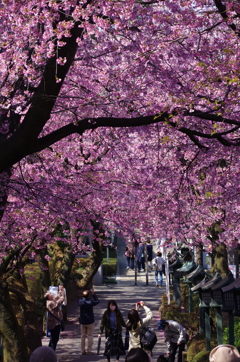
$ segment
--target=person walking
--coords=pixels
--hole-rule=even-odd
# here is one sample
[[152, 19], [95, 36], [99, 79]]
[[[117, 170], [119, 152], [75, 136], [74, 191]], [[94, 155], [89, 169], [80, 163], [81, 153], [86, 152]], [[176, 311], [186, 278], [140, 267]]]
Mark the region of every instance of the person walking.
[[126, 269], [128, 270], [129, 268], [133, 270], [134, 268], [134, 261], [135, 257], [134, 248], [133, 244], [130, 242], [128, 242], [125, 248], [125, 252], [124, 254], [126, 257], [126, 266], [127, 264]]
[[[163, 283], [163, 273], [165, 273], [165, 261], [162, 257], [162, 253], [161, 252], [157, 252], [156, 256], [153, 261], [153, 265], [155, 269], [155, 277], [156, 287], [162, 287]], [[159, 277], [159, 282], [158, 279], [158, 275]]]
[[185, 329], [181, 324], [175, 321], [171, 320], [167, 320], [161, 319], [158, 326], [158, 330], [163, 330], [164, 334], [165, 342], [167, 346], [167, 355], [169, 358], [169, 362], [174, 362], [177, 350], [178, 350], [178, 362], [182, 362], [182, 353], [185, 349], [185, 346], [188, 340], [189, 339]]
[[138, 272], [143, 271], [145, 271], [145, 256], [144, 243], [140, 242], [138, 247], [137, 250], [136, 260], [137, 259]]
[[[140, 335], [140, 334], [142, 327], [149, 327], [150, 321], [152, 320], [153, 314], [151, 310], [147, 307], [143, 301], [136, 303], [136, 307], [135, 309], [131, 309], [128, 314], [128, 320], [126, 326], [126, 327], [129, 332], [129, 351], [133, 348], [141, 348]], [[145, 310], [146, 316], [142, 319], [141, 319], [138, 312], [140, 308], [141, 307]], [[149, 354], [151, 354], [151, 350], [144, 350]]]
[[[88, 355], [95, 354], [92, 352], [93, 340], [94, 324], [95, 320], [93, 311], [93, 307], [97, 305], [100, 302], [97, 296], [94, 291], [95, 290], [86, 290], [84, 291], [83, 292], [82, 297], [78, 302], [80, 309], [80, 317], [79, 319], [81, 331], [81, 354], [84, 355]], [[88, 341], [87, 352], [85, 348], [86, 341], [86, 337]]]
[[63, 288], [60, 284], [57, 294], [55, 295], [49, 291], [45, 293], [44, 297], [46, 298], [46, 308], [48, 313], [47, 322], [48, 327], [50, 331], [51, 337], [50, 336], [49, 347], [52, 348], [55, 352], [57, 344], [59, 340], [61, 324], [62, 318], [63, 320], [63, 315], [61, 310], [61, 306], [65, 299]]
[[147, 240], [146, 248], [147, 252], [147, 262], [149, 263], [148, 266], [149, 271], [153, 270], [152, 269], [152, 265], [153, 251], [153, 246], [151, 244], [150, 240]]
[[122, 337], [122, 327], [126, 327], [126, 325], [121, 312], [119, 309], [117, 304], [115, 300], [109, 300], [108, 303], [107, 308], [104, 312], [102, 316], [100, 326], [98, 338], [101, 338], [104, 328], [105, 330], [106, 341], [104, 354], [107, 358], [108, 362], [110, 361], [111, 356], [116, 356], [116, 361], [119, 361], [120, 356], [125, 354]]

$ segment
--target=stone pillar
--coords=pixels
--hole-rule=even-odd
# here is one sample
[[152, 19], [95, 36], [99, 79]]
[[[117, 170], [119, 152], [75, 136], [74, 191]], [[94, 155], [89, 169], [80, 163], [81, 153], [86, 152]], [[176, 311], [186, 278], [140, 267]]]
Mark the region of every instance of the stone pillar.
[[100, 267], [99, 267], [97, 272], [94, 277], [94, 285], [101, 285], [103, 281], [103, 277], [102, 266], [101, 264]]

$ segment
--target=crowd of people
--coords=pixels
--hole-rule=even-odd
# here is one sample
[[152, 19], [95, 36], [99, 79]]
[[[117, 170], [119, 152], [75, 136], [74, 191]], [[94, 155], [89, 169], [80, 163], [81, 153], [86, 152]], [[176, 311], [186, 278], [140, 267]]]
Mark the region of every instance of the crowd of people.
[[[114, 357], [118, 362], [121, 356], [126, 356], [126, 362], [133, 362], [137, 354], [142, 354], [147, 362], [151, 361], [152, 350], [145, 348], [141, 343], [141, 333], [144, 328], [149, 327], [153, 314], [149, 307], [147, 307], [144, 301], [137, 302], [134, 309], [129, 310], [127, 320], [125, 321], [116, 301], [110, 299], [107, 304], [107, 308], [102, 315], [99, 330], [98, 338], [101, 339], [103, 332], [105, 332], [105, 344], [104, 355], [108, 362]], [[65, 299], [64, 288], [60, 285], [57, 292], [48, 291], [45, 295], [46, 301], [46, 307], [48, 314], [47, 322], [50, 333], [50, 339], [48, 348], [38, 349], [31, 355], [31, 361], [38, 361], [39, 355], [45, 354], [45, 362], [52, 357], [58, 343], [61, 327], [61, 322], [63, 318], [61, 307]], [[80, 315], [79, 319], [81, 331], [81, 355], [89, 355], [96, 354], [92, 351], [95, 320], [94, 313], [94, 308], [100, 301], [93, 289], [83, 291], [82, 296], [78, 302], [80, 310]], [[158, 329], [164, 330], [165, 337], [165, 341], [167, 345], [169, 362], [174, 362], [177, 349], [179, 350], [178, 362], [182, 362], [181, 355], [187, 341], [184, 328], [178, 323], [174, 321], [167, 321], [161, 320]], [[123, 335], [122, 337], [123, 328], [125, 328], [129, 338], [127, 350], [123, 342]], [[143, 308], [145, 315], [142, 319], [139, 312], [139, 308]]]
[[[116, 361], [119, 361], [120, 356], [125, 355], [125, 345], [124, 347], [122, 332], [124, 327], [128, 331], [129, 337], [129, 344], [128, 349], [129, 351], [134, 348], [141, 348], [140, 335], [142, 327], [147, 327], [152, 319], [153, 315], [150, 309], [145, 304], [143, 301], [136, 303], [135, 309], [131, 309], [128, 313], [128, 320], [125, 322], [122, 314], [115, 300], [108, 300], [107, 308], [102, 315], [99, 330], [98, 338], [102, 338], [103, 331], [105, 334], [105, 344], [104, 355], [107, 359], [108, 362], [110, 362], [111, 357], [116, 357]], [[83, 291], [83, 297], [79, 300], [80, 314], [80, 321], [86, 322], [88, 314], [90, 317], [91, 327], [88, 334], [84, 333], [81, 333], [81, 354], [92, 354], [92, 346], [94, 327], [94, 318], [93, 309], [95, 305], [99, 303], [99, 299], [93, 291]], [[140, 317], [138, 311], [141, 306], [147, 315], [142, 319]], [[86, 337], [88, 340], [88, 345], [87, 352], [85, 351]], [[152, 351], [146, 351], [149, 355]]]
[[146, 264], [149, 272], [154, 270], [155, 274], [155, 279], [156, 287], [163, 287], [163, 275], [165, 275], [165, 261], [162, 256], [162, 253], [159, 251], [157, 251], [154, 257], [153, 246], [150, 240], [147, 240], [146, 243], [140, 242], [134, 247], [134, 243], [129, 241], [126, 245], [125, 249], [126, 265], [126, 269], [134, 269], [135, 263], [137, 268], [138, 272], [146, 272]]
[[[137, 303], [135, 309], [131, 309], [128, 313], [128, 320], [125, 322], [122, 314], [115, 300], [108, 300], [107, 308], [103, 313], [100, 324], [98, 337], [100, 340], [104, 331], [105, 333], [105, 347], [104, 354], [108, 362], [110, 362], [111, 357], [115, 356], [118, 362], [120, 357], [126, 354], [122, 333], [124, 327], [129, 334], [129, 343], [128, 350], [141, 348], [140, 335], [142, 327], [148, 327], [153, 315], [151, 310], [147, 307], [143, 301]], [[45, 293], [47, 316], [47, 328], [50, 333], [49, 347], [39, 348], [32, 353], [31, 358], [31, 362], [36, 361], [41, 361], [42, 355], [45, 357], [44, 361], [55, 361], [55, 352], [59, 338], [61, 329], [61, 324], [63, 319], [62, 306], [66, 298], [63, 286], [60, 285], [57, 291], [50, 290]], [[79, 319], [81, 331], [81, 355], [90, 355], [95, 353], [92, 351], [95, 319], [93, 308], [100, 302], [94, 290], [84, 290], [81, 297], [78, 302], [80, 310], [80, 315]], [[138, 312], [141, 307], [144, 309], [146, 315], [142, 320]], [[150, 358], [151, 351], [145, 350], [150, 362]]]
[[[106, 357], [106, 361], [109, 362], [113, 359], [117, 362], [122, 358], [127, 362], [153, 362], [152, 350], [144, 347], [141, 342], [141, 334], [144, 328], [148, 328], [153, 318], [153, 314], [151, 310], [144, 301], [137, 302], [134, 308], [129, 310], [126, 321], [115, 299], [108, 299], [106, 308], [101, 317], [98, 333], [98, 345], [99, 347], [104, 332], [105, 342], [103, 355]], [[66, 303], [66, 290], [60, 285], [54, 293], [49, 289], [45, 295], [47, 315], [47, 328], [50, 334], [49, 345], [40, 347], [35, 350], [30, 357], [30, 362], [57, 362], [57, 357], [55, 352], [59, 338], [62, 326], [63, 316], [62, 306]], [[134, 269], [136, 263], [139, 272], [145, 271], [146, 262], [149, 270], [154, 270], [156, 286], [163, 287], [163, 276], [165, 272], [165, 262], [160, 251], [157, 251], [155, 255], [149, 240], [145, 244], [140, 242], [138, 246], [134, 247], [133, 243], [128, 243], [125, 250], [127, 269]], [[94, 355], [93, 349], [95, 325], [94, 307], [100, 303], [100, 301], [94, 290], [84, 290], [78, 302], [80, 313], [79, 321], [80, 325], [81, 337], [80, 347], [81, 355]], [[163, 336], [166, 347], [166, 353], [156, 357], [156, 362], [182, 362], [182, 353], [185, 349], [189, 337], [184, 327], [178, 321], [161, 319], [158, 323], [157, 329], [163, 332]], [[209, 362], [240, 362], [240, 355], [235, 347], [228, 345], [220, 345], [210, 352]], [[139, 313], [141, 307], [143, 310]]]
[[133, 242], [129, 241], [126, 245], [124, 254], [126, 258], [126, 270], [130, 269], [134, 270], [136, 264], [138, 272], [146, 272], [146, 264], [149, 271], [155, 270], [156, 286], [162, 285], [161, 280], [163, 278], [160, 278], [160, 282], [158, 283], [157, 275], [161, 272], [161, 276], [163, 272], [164, 274], [165, 268], [164, 270], [165, 261], [162, 257], [161, 251], [157, 251], [156, 255], [154, 254], [153, 247], [150, 240], [147, 240], [146, 243], [139, 241], [137, 244]]

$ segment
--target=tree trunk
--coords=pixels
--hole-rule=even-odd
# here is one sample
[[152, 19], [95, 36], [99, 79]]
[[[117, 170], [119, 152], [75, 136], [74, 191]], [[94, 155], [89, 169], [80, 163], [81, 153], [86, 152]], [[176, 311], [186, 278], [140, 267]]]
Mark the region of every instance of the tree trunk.
[[[72, 269], [73, 264], [75, 257], [72, 251], [72, 248], [70, 244], [66, 244], [64, 251], [61, 267], [61, 272], [60, 270], [58, 281], [58, 285], [63, 285], [66, 289], [67, 292], [67, 287], [70, 283], [69, 284], [69, 280]], [[62, 307], [63, 317], [65, 321], [66, 322], [67, 322], [68, 312], [67, 305], [63, 305]]]
[[203, 259], [202, 256], [203, 246], [204, 245], [200, 244], [196, 247], [196, 263], [197, 265], [201, 265], [202, 267], [203, 263]]
[[228, 273], [229, 272], [228, 267], [227, 253], [226, 246], [224, 243], [218, 243], [219, 237], [217, 236], [225, 230], [221, 227], [221, 222], [215, 222], [209, 227], [208, 231], [210, 235], [210, 239], [212, 244], [212, 267], [211, 271], [212, 273], [217, 272], [224, 278]]
[[49, 265], [48, 261], [45, 257], [48, 253], [46, 245], [44, 248], [43, 248], [35, 250], [39, 260], [39, 265], [41, 269], [42, 278], [41, 281], [43, 293], [44, 296], [44, 294], [48, 289], [51, 284], [51, 281], [49, 269]]
[[22, 315], [23, 322], [21, 326], [22, 326], [27, 346], [29, 351], [32, 352], [38, 347], [42, 345], [41, 339], [43, 332], [39, 325], [37, 315], [37, 308], [36, 304], [34, 300], [26, 290], [23, 285], [17, 282], [12, 278], [9, 278], [9, 291], [14, 294], [11, 298], [11, 303], [15, 302], [16, 307], [14, 307], [14, 311], [16, 316], [17, 307]]
[[82, 279], [76, 284], [81, 288], [87, 289], [90, 283], [92, 283], [93, 278], [97, 272], [101, 264], [103, 259], [102, 250], [102, 241], [104, 238], [105, 233], [100, 223], [92, 220], [91, 222], [93, 226], [93, 241], [92, 239], [93, 251], [89, 259], [86, 268], [83, 270], [82, 275]]
[[64, 252], [62, 261], [61, 270], [59, 274], [58, 283], [58, 285], [63, 285], [65, 288], [68, 283], [69, 278], [71, 273], [72, 268], [75, 257], [72, 251], [72, 249], [71, 245], [66, 245], [65, 249], [64, 247]]
[[[100, 251], [98, 256], [97, 253], [98, 252], [93, 252], [90, 257], [86, 266], [82, 273], [82, 279], [80, 279], [77, 283], [78, 287], [79, 287], [82, 289], [90, 289], [92, 284], [92, 281], [100, 266], [102, 262], [102, 259], [99, 257], [100, 253]], [[99, 249], [101, 249], [101, 245], [99, 245]], [[101, 250], [101, 254], [102, 256], [102, 252]]]
[[3, 348], [3, 362], [28, 362], [29, 358], [28, 354], [27, 347], [24, 336], [15, 316], [10, 299], [8, 285], [5, 280], [1, 280], [0, 283], [0, 334], [2, 338]]
[[220, 244], [216, 245], [212, 253], [213, 263], [212, 272], [216, 272], [216, 271], [220, 273], [223, 279], [229, 272], [228, 267], [227, 254], [226, 245], [223, 243]]

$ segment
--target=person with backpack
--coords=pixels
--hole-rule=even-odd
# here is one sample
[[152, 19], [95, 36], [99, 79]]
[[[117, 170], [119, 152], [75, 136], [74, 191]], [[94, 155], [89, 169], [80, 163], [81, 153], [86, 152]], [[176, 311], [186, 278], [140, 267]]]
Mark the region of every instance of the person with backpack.
[[[140, 338], [142, 329], [144, 327], [149, 327], [149, 325], [152, 319], [153, 315], [152, 311], [147, 307], [143, 301], [136, 303], [136, 309], [131, 309], [128, 314], [128, 320], [126, 326], [126, 328], [129, 332], [129, 351], [133, 348], [142, 348], [141, 342]], [[142, 307], [147, 315], [142, 320], [140, 317], [138, 312], [140, 308], [141, 307]], [[148, 354], [151, 354], [151, 350], [147, 350], [143, 348]]]
[[[163, 274], [165, 274], [165, 261], [162, 257], [162, 253], [161, 252], [157, 252], [156, 256], [153, 261], [153, 265], [155, 270], [155, 277], [156, 287], [162, 287], [163, 281]], [[159, 277], [159, 282], [158, 279], [158, 275]]]

